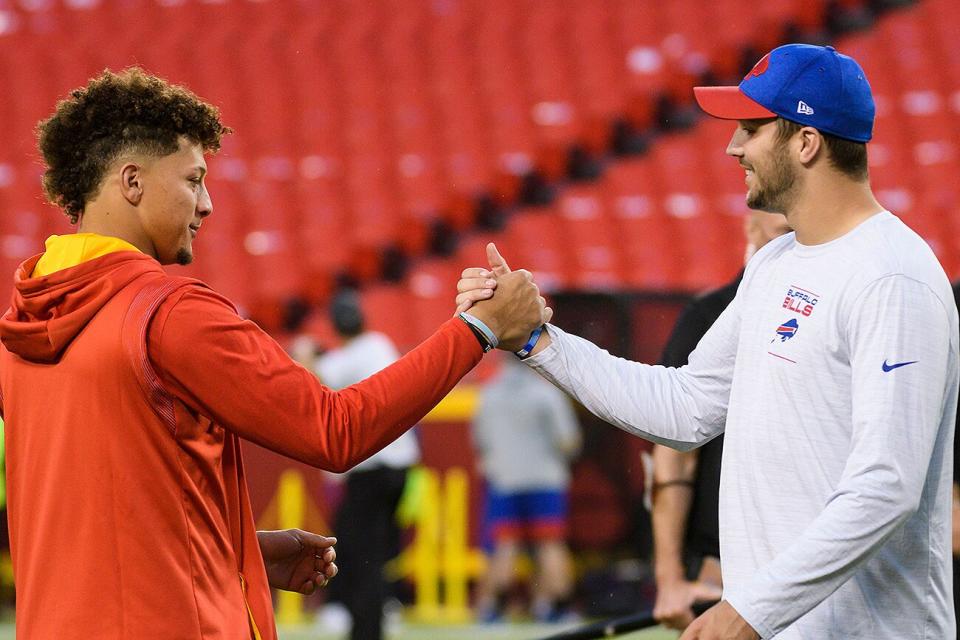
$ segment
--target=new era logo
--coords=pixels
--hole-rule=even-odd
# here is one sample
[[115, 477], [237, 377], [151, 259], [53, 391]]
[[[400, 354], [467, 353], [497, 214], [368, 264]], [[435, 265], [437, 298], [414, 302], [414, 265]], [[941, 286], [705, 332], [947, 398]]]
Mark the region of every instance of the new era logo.
[[797, 108], [797, 113], [808, 115], [812, 115], [815, 113], [813, 108], [808, 105], [803, 101], [799, 101]]

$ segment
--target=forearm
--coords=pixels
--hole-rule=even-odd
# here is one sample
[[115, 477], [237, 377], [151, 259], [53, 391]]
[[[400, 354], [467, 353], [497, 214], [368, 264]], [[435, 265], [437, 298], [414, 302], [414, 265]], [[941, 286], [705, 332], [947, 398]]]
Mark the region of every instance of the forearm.
[[658, 445], [653, 450], [653, 496], [652, 521], [654, 544], [654, 566], [658, 585], [686, 579], [683, 557], [683, 546], [688, 518], [693, 499], [693, 481], [695, 474], [696, 452], [683, 453]]
[[815, 607], [844, 584], [874, 555], [882, 548], [885, 542], [910, 515], [899, 493], [862, 495], [852, 491], [835, 497], [815, 521], [785, 549], [752, 577], [749, 582], [734, 589], [726, 588], [724, 596], [744, 619], [765, 638], [773, 637]]
[[325, 469], [336, 471], [346, 470], [385, 446], [422, 418], [483, 357], [479, 343], [461, 320], [452, 320], [399, 361], [356, 385], [335, 392], [319, 383], [312, 373], [292, 361], [277, 343], [252, 323], [239, 318], [218, 297], [202, 293], [173, 305], [168, 315], [159, 316], [150, 334], [150, 356], [166, 388], [189, 407], [219, 425], [269, 449]]
[[686, 571], [683, 560], [683, 543], [685, 532], [684, 524], [689, 513], [690, 505], [692, 501], [689, 486], [674, 485], [658, 491], [659, 495], [655, 498], [651, 515], [654, 541], [654, 564], [656, 583], [660, 585], [675, 581], [686, 579]]
[[726, 362], [715, 371], [703, 370], [701, 376], [692, 376], [689, 370], [673, 369], [642, 364], [615, 357], [584, 339], [567, 334], [550, 324], [551, 344], [525, 361], [535, 370], [576, 399], [595, 415], [618, 427], [641, 437], [678, 449], [689, 449], [713, 437], [722, 430], [729, 391]]
[[315, 450], [335, 450], [334, 470], [348, 469], [380, 450], [418, 422], [446, 396], [465, 374], [477, 364], [483, 355], [477, 340], [462, 321], [455, 319], [449, 321], [436, 333], [391, 366], [359, 383], [340, 391], [325, 423], [332, 424], [333, 430], [318, 430]]

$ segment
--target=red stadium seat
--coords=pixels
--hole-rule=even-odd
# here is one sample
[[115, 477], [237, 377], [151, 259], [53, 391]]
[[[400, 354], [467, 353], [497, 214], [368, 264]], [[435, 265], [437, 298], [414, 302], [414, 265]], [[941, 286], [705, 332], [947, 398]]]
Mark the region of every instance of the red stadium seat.
[[563, 218], [572, 266], [570, 277], [572, 287], [590, 290], [619, 290], [625, 288], [623, 260], [615, 218], [600, 188], [595, 186], [573, 187], [564, 192], [558, 204], [559, 212]]
[[[472, 201], [480, 193], [493, 193], [504, 204], [514, 204], [522, 175], [535, 168], [556, 182], [565, 179], [570, 145], [579, 142], [597, 155], [607, 152], [613, 119], [623, 117], [642, 131], [656, 122], [656, 97], [664, 91], [680, 102], [690, 102], [690, 87], [709, 64], [720, 77], [736, 76], [744, 47], [768, 48], [790, 22], [812, 31], [823, 26], [826, 0], [771, 0], [761, 5], [740, 0], [651, 2], [529, 3], [495, 0], [442, 3], [381, 1], [364, 3], [105, 2], [82, 10], [62, 1], [29, 11], [22, 2], [3, 9], [20, 20], [20, 28], [0, 35], [0, 76], [11, 99], [0, 102], [0, 118], [6, 125], [6, 158], [34, 158], [33, 125], [50, 111], [55, 100], [104, 66], [118, 68], [135, 63], [189, 86], [219, 106], [237, 135], [227, 137], [210, 179], [273, 183], [271, 203], [259, 202], [238, 184], [217, 205], [223, 233], [210, 223], [210, 252], [242, 261], [246, 236], [259, 230], [274, 233], [293, 254], [277, 267], [301, 264], [318, 275], [350, 268], [374, 274], [381, 247], [397, 243], [415, 256], [425, 253], [430, 221], [437, 215], [466, 232], [474, 225]], [[596, 188], [601, 214], [593, 221], [563, 215], [564, 199], [550, 212], [520, 213], [508, 234], [524, 257], [546, 269], [555, 286], [592, 287], [697, 288], [736, 266], [744, 184], [735, 163], [722, 155], [731, 124], [703, 121], [690, 137], [654, 140], [652, 161], [614, 160]], [[928, 0], [884, 16], [873, 29], [842, 38], [836, 45], [862, 62], [878, 100], [877, 137], [871, 148], [871, 172], [880, 190], [908, 189], [933, 209], [950, 197], [960, 129], [960, 5], [953, 0]], [[231, 265], [197, 269], [238, 292], [273, 286], [247, 278]], [[287, 293], [298, 279], [281, 277], [276, 286]], [[598, 269], [596, 279], [582, 279], [588, 262]], [[585, 197], [576, 188], [567, 191], [566, 201]], [[635, 187], [624, 183], [626, 174], [640, 180]], [[277, 224], [260, 229], [264, 214]], [[225, 249], [231, 237], [241, 250]], [[260, 256], [255, 265], [276, 261]], [[599, 248], [612, 237], [609, 252]]]

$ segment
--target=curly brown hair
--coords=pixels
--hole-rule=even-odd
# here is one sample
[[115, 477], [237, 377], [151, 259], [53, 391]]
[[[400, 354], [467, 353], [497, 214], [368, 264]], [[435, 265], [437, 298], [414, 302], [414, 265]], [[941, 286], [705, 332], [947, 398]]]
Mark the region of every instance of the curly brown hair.
[[162, 156], [177, 152], [181, 135], [201, 147], [204, 152], [214, 153], [219, 150], [222, 136], [232, 131], [221, 123], [219, 110], [183, 87], [172, 84], [137, 67], [130, 67], [118, 73], [106, 70], [83, 87], [71, 92], [70, 97], [59, 102], [54, 113], [37, 125], [38, 144], [46, 165], [42, 187], [49, 201], [62, 208], [72, 223], [76, 223], [89, 200], [96, 196], [109, 166], [125, 153], [136, 152]]

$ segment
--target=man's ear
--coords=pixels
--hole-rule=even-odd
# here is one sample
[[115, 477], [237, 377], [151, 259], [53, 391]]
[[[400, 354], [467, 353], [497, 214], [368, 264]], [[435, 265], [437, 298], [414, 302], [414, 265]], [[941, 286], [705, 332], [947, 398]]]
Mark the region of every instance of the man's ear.
[[798, 160], [803, 164], [807, 165], [814, 161], [817, 157], [821, 150], [824, 142], [822, 134], [816, 129], [812, 127], [803, 126], [798, 133], [798, 137], [800, 144]]
[[143, 194], [142, 177], [142, 167], [134, 163], [127, 163], [120, 169], [121, 191], [125, 199], [131, 204], [135, 206], [139, 204]]

